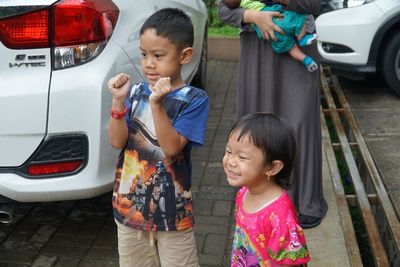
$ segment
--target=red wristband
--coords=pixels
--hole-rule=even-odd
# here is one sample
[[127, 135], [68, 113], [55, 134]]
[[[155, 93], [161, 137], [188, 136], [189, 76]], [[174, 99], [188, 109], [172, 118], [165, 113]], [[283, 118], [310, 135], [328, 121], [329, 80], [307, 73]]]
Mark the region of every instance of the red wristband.
[[125, 116], [127, 112], [127, 106], [125, 105], [123, 110], [124, 111], [120, 112], [115, 109], [111, 109], [111, 114], [110, 112], [111, 117], [117, 120], [125, 117]]

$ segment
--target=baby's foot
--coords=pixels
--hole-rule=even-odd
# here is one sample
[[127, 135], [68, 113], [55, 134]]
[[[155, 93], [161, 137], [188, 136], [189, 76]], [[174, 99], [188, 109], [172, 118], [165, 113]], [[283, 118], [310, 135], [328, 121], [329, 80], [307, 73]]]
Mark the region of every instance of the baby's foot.
[[303, 59], [303, 62], [302, 62], [305, 66], [309, 72], [313, 72], [318, 69], [318, 65], [316, 63], [311, 57], [307, 56]]
[[317, 40], [317, 35], [315, 34], [308, 34], [304, 35], [298, 42], [298, 45], [301, 47], [307, 46], [313, 43]]

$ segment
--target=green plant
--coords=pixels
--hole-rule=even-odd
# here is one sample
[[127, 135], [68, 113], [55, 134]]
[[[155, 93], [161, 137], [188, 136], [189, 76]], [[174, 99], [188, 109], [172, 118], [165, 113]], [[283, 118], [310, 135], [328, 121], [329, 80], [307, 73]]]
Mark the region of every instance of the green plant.
[[205, 3], [207, 7], [208, 11], [208, 35], [211, 36], [239, 36], [239, 29], [228, 25], [221, 21], [218, 16], [217, 7], [216, 2], [213, 0], [203, 0]]

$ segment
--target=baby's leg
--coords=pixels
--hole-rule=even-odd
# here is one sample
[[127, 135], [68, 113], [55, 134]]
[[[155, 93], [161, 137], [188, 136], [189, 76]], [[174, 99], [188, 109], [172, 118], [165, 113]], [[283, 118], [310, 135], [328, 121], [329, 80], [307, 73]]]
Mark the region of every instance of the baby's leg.
[[294, 59], [303, 63], [307, 69], [308, 71], [312, 72], [318, 69], [318, 65], [316, 63], [312, 58], [304, 54], [301, 50], [298, 45], [295, 44], [288, 52]]
[[309, 45], [313, 43], [317, 40], [317, 35], [315, 34], [306, 34], [306, 28], [304, 23], [303, 25], [300, 32], [297, 36], [298, 45], [301, 47], [303, 47]]
[[297, 36], [297, 41], [300, 41], [306, 34], [306, 28], [304, 23], [303, 25], [300, 32]]

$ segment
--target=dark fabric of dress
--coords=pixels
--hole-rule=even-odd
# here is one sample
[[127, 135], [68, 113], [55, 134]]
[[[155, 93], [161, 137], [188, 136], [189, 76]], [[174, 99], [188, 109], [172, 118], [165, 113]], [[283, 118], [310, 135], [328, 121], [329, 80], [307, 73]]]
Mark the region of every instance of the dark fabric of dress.
[[[250, 27], [242, 24], [244, 9], [229, 9], [218, 0], [219, 17], [226, 23], [243, 29], [240, 34], [241, 52], [240, 56], [236, 113], [238, 118], [246, 114], [260, 111], [273, 113], [286, 119], [292, 126], [296, 133], [298, 153], [298, 161], [293, 173], [294, 183], [289, 193], [301, 214], [321, 218], [325, 216], [327, 209], [327, 205], [323, 197], [322, 176], [322, 158], [320, 112], [320, 75], [318, 70], [310, 74], [302, 63], [295, 60], [287, 53], [278, 54], [274, 52], [267, 41], [260, 40]], [[301, 13], [318, 14], [320, 6], [320, 0], [291, 0], [287, 9]], [[304, 53], [312, 57], [318, 63], [320, 58], [315, 44], [301, 48]]]

